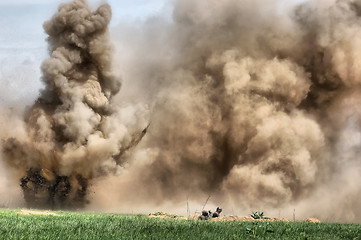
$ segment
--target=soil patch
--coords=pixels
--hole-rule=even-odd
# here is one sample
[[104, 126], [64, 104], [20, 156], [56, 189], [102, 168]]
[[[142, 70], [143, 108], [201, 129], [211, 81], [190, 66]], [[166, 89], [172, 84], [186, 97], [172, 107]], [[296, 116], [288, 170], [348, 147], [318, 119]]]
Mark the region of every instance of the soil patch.
[[319, 219], [315, 218], [307, 218], [306, 217], [305, 222], [317, 223], [321, 223], [321, 221]]
[[[249, 221], [270, 222], [280, 221], [281, 222], [290, 222], [290, 220], [283, 218], [269, 218], [255, 219], [250, 216], [245, 216], [241, 217], [239, 216], [234, 216], [230, 215], [232, 216], [221, 216], [216, 218], [212, 218], [208, 220], [213, 222], [224, 221], [243, 221], [241, 222]], [[173, 219], [183, 219], [194, 220], [198, 220], [198, 219], [200, 215], [195, 215], [187, 217], [166, 213], [160, 212], [156, 212], [158, 213], [149, 214], [148, 217], [151, 218]], [[316, 223], [320, 223], [321, 221], [315, 218], [308, 218], [303, 221], [307, 222]]]
[[47, 215], [58, 216], [62, 216], [60, 215], [52, 212], [46, 211], [37, 211], [25, 210], [21, 210], [17, 213], [19, 214], [26, 215]]

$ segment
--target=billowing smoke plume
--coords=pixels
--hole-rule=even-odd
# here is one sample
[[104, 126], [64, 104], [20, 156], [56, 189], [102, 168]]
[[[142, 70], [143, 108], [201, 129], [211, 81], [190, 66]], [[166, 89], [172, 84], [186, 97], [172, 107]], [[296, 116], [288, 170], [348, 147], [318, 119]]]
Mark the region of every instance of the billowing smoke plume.
[[[112, 102], [130, 103], [129, 107], [116, 110], [111, 104], [112, 97], [119, 91], [119, 82], [112, 74], [111, 54], [106, 27], [110, 18], [110, 8], [105, 4], [93, 13], [82, 0], [61, 6], [53, 19], [44, 25], [49, 37], [51, 57], [43, 63], [45, 89], [39, 100], [27, 115], [27, 137], [8, 139], [2, 147], [7, 163], [24, 172], [21, 183], [26, 198], [48, 200], [40, 201], [62, 206], [76, 205], [84, 202], [90, 180], [93, 194], [89, 195], [92, 208], [120, 208], [124, 211], [150, 205], [177, 206], [188, 200], [202, 202], [210, 195], [210, 202], [248, 214], [250, 210], [277, 210], [290, 208], [303, 216], [314, 216], [329, 220], [361, 221], [360, 187], [361, 165], [359, 154], [361, 147], [360, 77], [361, 1], [353, 0], [308, 1], [303, 3], [281, 0], [177, 0], [172, 2], [172, 17], [153, 16], [138, 28], [121, 24], [111, 32], [119, 54], [115, 63], [124, 75], [124, 85], [118, 97]], [[146, 108], [135, 102], [151, 107], [149, 128]], [[108, 177], [97, 178], [110, 173], [115, 173]]]
[[[123, 175], [95, 184], [99, 195], [103, 186], [107, 184], [106, 191], [118, 189], [120, 193], [106, 203], [116, 203], [115, 199], [133, 206], [141, 204], [144, 196], [154, 199], [154, 203], [184, 204], [187, 199], [203, 202], [211, 195], [210, 202], [239, 210], [245, 214], [257, 209], [272, 210], [289, 209], [288, 216], [295, 210], [299, 217], [311, 215], [332, 221], [337, 220], [360, 221], [360, 163], [358, 153], [361, 146], [359, 105], [360, 67], [360, 1], [311, 1], [300, 3], [279, 0], [267, 1], [257, 0], [195, 1], [174, 1], [172, 18], [151, 17], [140, 30], [121, 25], [113, 32], [122, 56], [118, 56], [118, 62], [124, 63], [124, 88], [135, 93], [145, 102], [152, 103], [152, 123], [144, 140], [132, 153], [131, 160], [135, 162]], [[135, 192], [125, 186], [135, 186], [143, 191]], [[94, 196], [98, 205], [102, 201]]]
[[119, 113], [111, 105], [112, 96], [120, 90], [120, 81], [112, 72], [111, 55], [113, 49], [109, 41], [109, 35], [107, 27], [111, 18], [111, 10], [108, 4], [101, 5], [97, 10], [92, 11], [85, 0], [76, 0], [70, 3], [60, 5], [57, 13], [43, 26], [48, 36], [50, 58], [42, 63], [43, 79], [45, 87], [36, 103], [26, 114], [26, 129], [27, 133], [24, 139], [17, 137], [7, 139], [3, 146], [3, 154], [7, 163], [17, 169], [22, 177], [20, 183], [26, 201], [30, 206], [59, 208], [60, 207], [82, 207], [87, 201], [86, 197], [91, 179], [100, 175], [117, 170], [117, 166], [124, 151], [137, 143], [144, 134], [141, 130], [138, 134], [131, 136], [131, 129], [127, 128], [119, 122]]

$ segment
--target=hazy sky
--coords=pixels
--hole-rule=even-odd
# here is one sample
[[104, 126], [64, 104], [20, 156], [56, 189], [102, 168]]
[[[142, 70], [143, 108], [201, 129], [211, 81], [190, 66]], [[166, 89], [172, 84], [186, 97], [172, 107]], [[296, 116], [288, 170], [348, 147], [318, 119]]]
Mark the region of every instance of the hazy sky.
[[[0, 81], [1, 85], [0, 92], [0, 107], [9, 106], [24, 100], [28, 101], [35, 98], [41, 85], [40, 80], [41, 75], [40, 70], [41, 61], [47, 57], [47, 45], [45, 41], [46, 36], [42, 26], [44, 21], [48, 20], [57, 10], [58, 4], [65, 1], [59, 0], [0, 0]], [[148, 16], [153, 15], [162, 10], [165, 4], [166, 0], [108, 0], [107, 2], [112, 6], [113, 16], [111, 25], [114, 26], [121, 21], [140, 21], [146, 19]], [[95, 6], [102, 2], [101, 0], [88, 0], [90, 4]]]
[[[39, 89], [42, 86], [40, 80], [41, 75], [40, 68], [41, 63], [47, 56], [47, 45], [45, 41], [46, 36], [42, 27], [43, 23], [51, 17], [57, 10], [58, 4], [65, 1], [59, 0], [0, 0], [0, 82], [2, 87], [0, 89], [0, 107], [5, 106], [11, 106], [12, 104], [35, 99]], [[143, 20], [164, 10], [166, 6], [172, 0], [108, 0], [107, 2], [111, 5], [113, 13], [111, 25], [112, 27], [116, 26], [119, 22], [138, 22]], [[105, 0], [88, 0], [89, 4], [96, 6]], [[291, 0], [294, 1], [306, 1], [304, 0]]]

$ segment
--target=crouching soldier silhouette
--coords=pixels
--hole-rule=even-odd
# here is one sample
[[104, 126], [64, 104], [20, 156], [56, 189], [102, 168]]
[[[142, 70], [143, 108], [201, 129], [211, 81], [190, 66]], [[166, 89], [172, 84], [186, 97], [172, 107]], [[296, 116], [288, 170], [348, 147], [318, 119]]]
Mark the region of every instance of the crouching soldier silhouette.
[[210, 219], [212, 215], [211, 211], [204, 211], [206, 210], [202, 211], [202, 215], [201, 216], [200, 215], [198, 219], [201, 220], [209, 220]]
[[216, 211], [212, 214], [212, 218], [216, 218], [219, 217], [221, 212], [222, 212], [222, 208], [218, 207], [217, 207]]
[[216, 211], [213, 213], [210, 211], [202, 211], [202, 215], [197, 218], [200, 220], [208, 220], [212, 218], [216, 218], [219, 217], [221, 212], [222, 212], [222, 208], [218, 207], [217, 207]]

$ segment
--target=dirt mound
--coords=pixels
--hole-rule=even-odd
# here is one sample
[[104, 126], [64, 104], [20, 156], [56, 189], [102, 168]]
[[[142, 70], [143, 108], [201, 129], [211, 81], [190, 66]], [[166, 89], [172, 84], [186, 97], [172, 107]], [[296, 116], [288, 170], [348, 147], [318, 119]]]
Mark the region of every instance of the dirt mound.
[[166, 213], [162, 212], [155, 212], [157, 213], [152, 213], [147, 216], [150, 218], [160, 218], [165, 219], [163, 218], [170, 219], [186, 219], [188, 218], [179, 215]]
[[[222, 216], [215, 218], [211, 218], [210, 221], [218, 222], [219, 221], [278, 221], [289, 222], [289, 220], [288, 219], [280, 218], [269, 218], [259, 219], [255, 219], [249, 216], [240, 217], [238, 216], [234, 216], [230, 215], [232, 216]], [[153, 218], [172, 219], [183, 219], [194, 220], [198, 220], [199, 216], [197, 214], [192, 216], [186, 217], [174, 214], [165, 213], [161, 212], [156, 212], [158, 213], [153, 213], [148, 215], [149, 218]]]
[[238, 216], [222, 216], [224, 217], [213, 218], [209, 220], [214, 221], [268, 221], [278, 221], [289, 222], [289, 220], [288, 219], [280, 218], [269, 218], [259, 219], [255, 219], [249, 216], [240, 217]]
[[303, 221], [307, 222], [316, 223], [321, 223], [321, 221], [319, 219], [315, 218], [307, 218]]
[[25, 210], [21, 210], [17, 213], [19, 214], [26, 215], [48, 215], [57, 216], [61, 216], [61, 215], [47, 211], [37, 211]]

